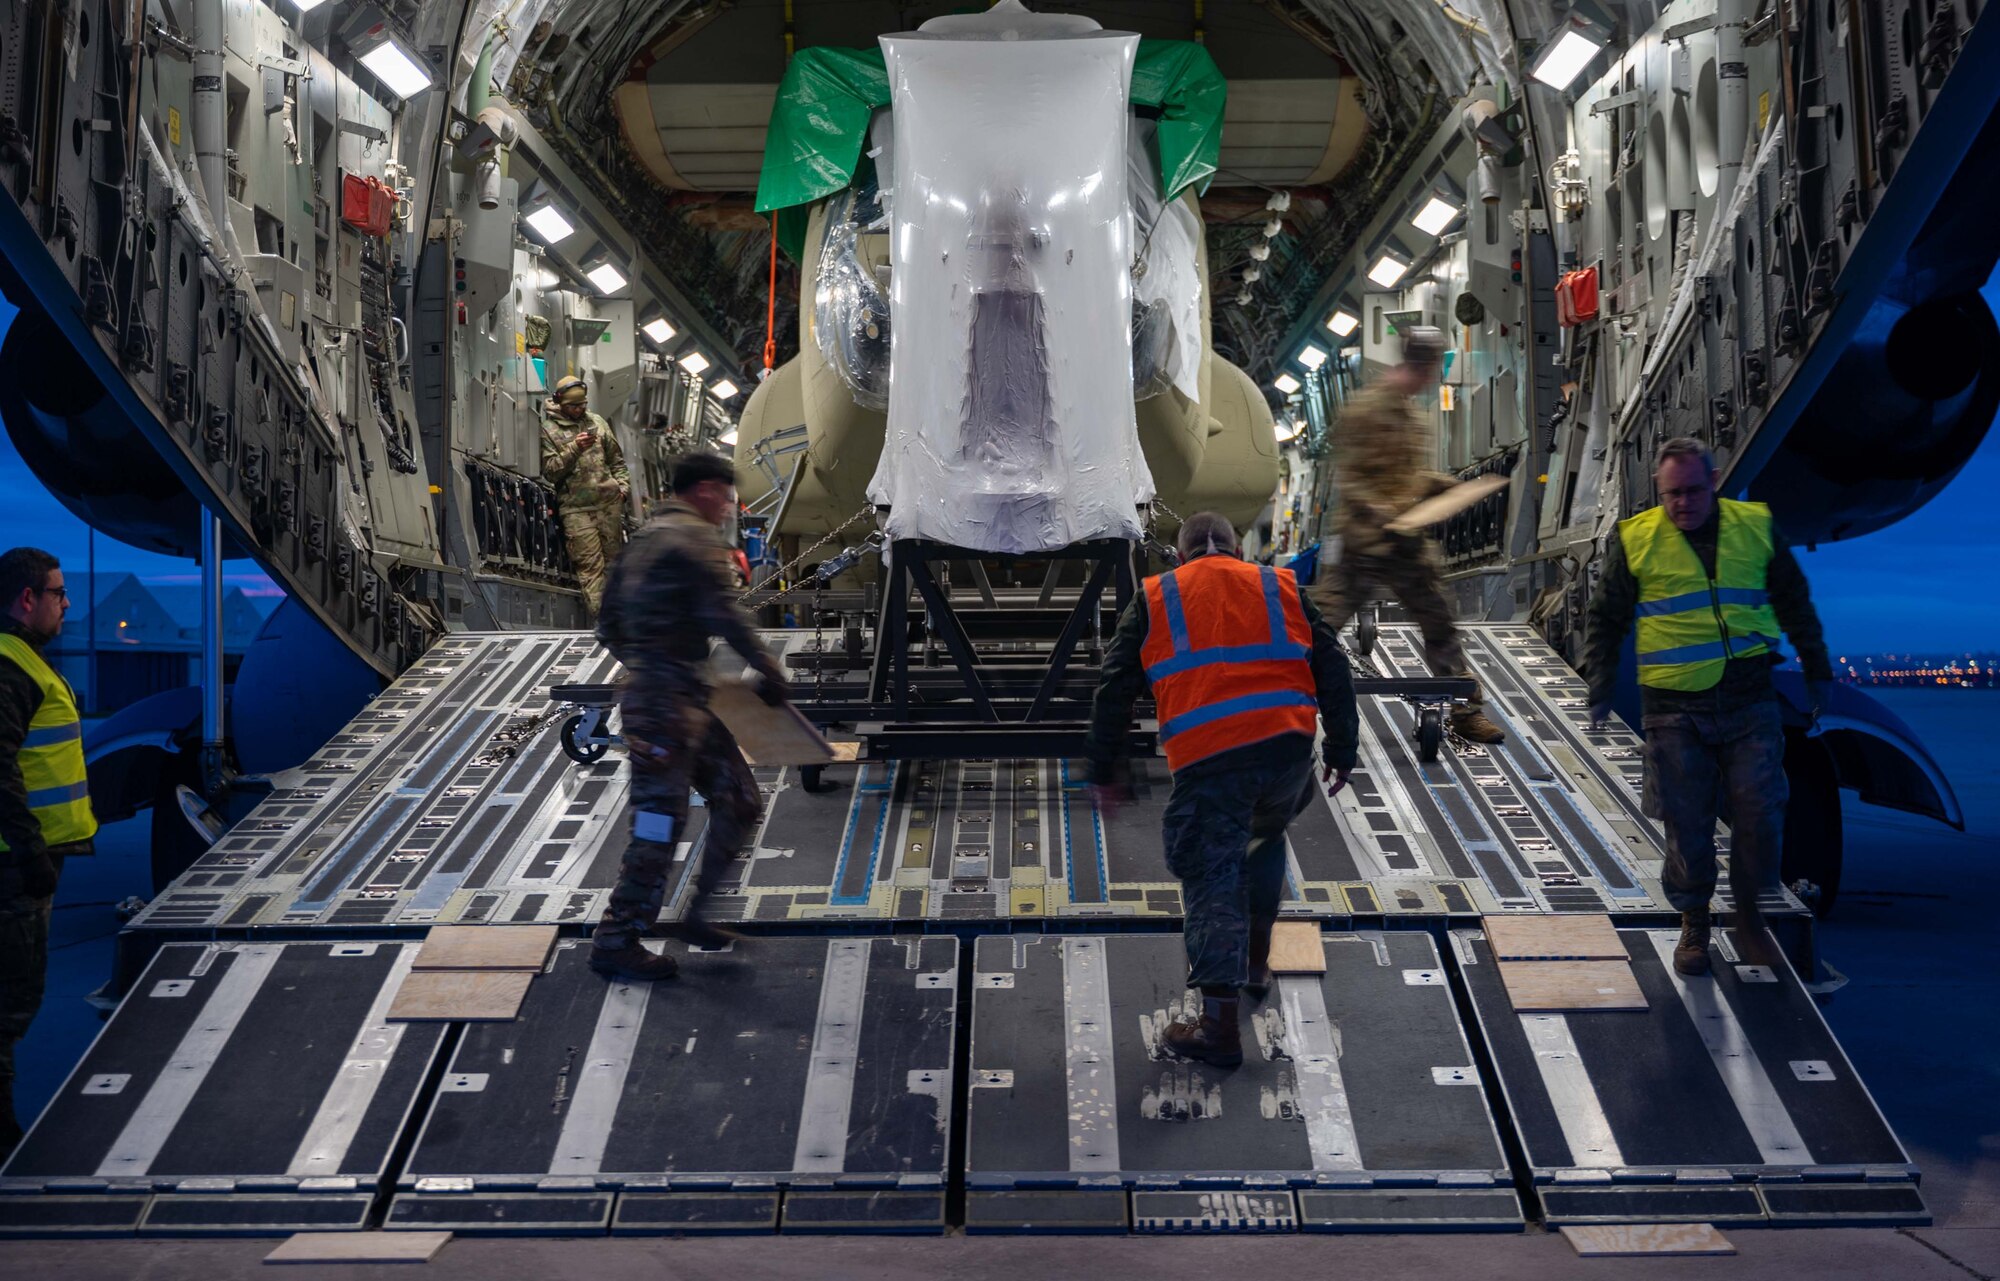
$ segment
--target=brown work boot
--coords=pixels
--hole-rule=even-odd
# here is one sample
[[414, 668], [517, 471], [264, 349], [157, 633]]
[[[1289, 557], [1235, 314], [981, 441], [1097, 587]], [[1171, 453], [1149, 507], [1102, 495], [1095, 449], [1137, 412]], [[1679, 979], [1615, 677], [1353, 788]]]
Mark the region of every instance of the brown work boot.
[[663, 932], [686, 943], [692, 947], [708, 950], [721, 950], [740, 940], [743, 936], [735, 931], [706, 921], [697, 916], [691, 916], [679, 922], [661, 927]]
[[1260, 1003], [1267, 995], [1275, 978], [1269, 966], [1269, 955], [1276, 918], [1253, 918], [1250, 924], [1248, 954], [1247, 979], [1243, 992]]
[[1499, 726], [1487, 717], [1480, 707], [1465, 707], [1454, 711], [1450, 719], [1451, 729], [1460, 737], [1470, 742], [1482, 744], [1497, 744], [1504, 741], [1505, 733]]
[[1738, 908], [1733, 917], [1733, 939], [1742, 964], [1779, 970], [1783, 966], [1782, 954], [1766, 928], [1764, 918], [1759, 910]]
[[652, 952], [635, 942], [622, 948], [613, 949], [593, 946], [589, 963], [591, 970], [608, 977], [649, 981], [672, 978], [678, 973], [678, 966], [672, 957]]
[[1712, 922], [1710, 910], [1704, 907], [1682, 913], [1682, 931], [1673, 955], [1674, 969], [1683, 975], [1696, 976], [1708, 974], [1710, 970], [1709, 952]]
[[1204, 992], [1201, 997], [1202, 1012], [1197, 1021], [1192, 1023], [1178, 1020], [1169, 1025], [1163, 1035], [1163, 1045], [1170, 1052], [1182, 1058], [1196, 1060], [1224, 1068], [1236, 1068], [1243, 1062], [1238, 1019], [1240, 999], [1237, 995], [1215, 996]]

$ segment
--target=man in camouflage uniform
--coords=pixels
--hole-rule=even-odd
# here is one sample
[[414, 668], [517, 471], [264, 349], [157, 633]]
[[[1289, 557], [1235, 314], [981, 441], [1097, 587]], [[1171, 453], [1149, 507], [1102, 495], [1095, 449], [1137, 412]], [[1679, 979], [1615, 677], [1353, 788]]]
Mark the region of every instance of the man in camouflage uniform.
[[[1444, 348], [1443, 336], [1435, 327], [1413, 326], [1404, 337], [1402, 362], [1377, 378], [1360, 393], [1340, 418], [1336, 438], [1340, 492], [1342, 553], [1338, 565], [1327, 567], [1312, 590], [1328, 623], [1338, 632], [1383, 588], [1394, 595], [1420, 628], [1431, 672], [1441, 677], [1470, 675], [1441, 585], [1441, 565], [1434, 545], [1421, 533], [1401, 534], [1386, 529], [1387, 523], [1416, 503], [1452, 487], [1454, 479], [1427, 469], [1435, 453], [1426, 419], [1411, 405], [1411, 397], [1437, 385]], [[1498, 743], [1505, 733], [1485, 715], [1477, 687], [1470, 700], [1453, 711], [1451, 726], [1462, 738], [1481, 743]]]
[[691, 903], [676, 934], [697, 945], [717, 946], [735, 936], [702, 921], [702, 906], [747, 842], [761, 811], [761, 794], [734, 738], [709, 710], [705, 676], [711, 637], [719, 637], [761, 674], [766, 702], [779, 703], [788, 695], [784, 669], [761, 645], [729, 586], [729, 551], [718, 533], [735, 507], [734, 468], [721, 456], [698, 452], [680, 460], [672, 475], [673, 496], [637, 534], [611, 571], [596, 635], [625, 668], [621, 701], [622, 735], [632, 764], [630, 840], [609, 905], [595, 932], [591, 967], [610, 976], [644, 979], [670, 978], [677, 969], [671, 958], [643, 949], [639, 937], [655, 923], [663, 903], [676, 845], [686, 824], [691, 786], [707, 799], [708, 823]]
[[581, 378], [572, 375], [559, 380], [546, 406], [542, 442], [542, 476], [554, 486], [571, 561], [593, 615], [600, 609], [608, 567], [624, 543], [624, 519], [630, 487], [627, 465], [615, 434], [604, 418], [587, 409], [588, 387]]

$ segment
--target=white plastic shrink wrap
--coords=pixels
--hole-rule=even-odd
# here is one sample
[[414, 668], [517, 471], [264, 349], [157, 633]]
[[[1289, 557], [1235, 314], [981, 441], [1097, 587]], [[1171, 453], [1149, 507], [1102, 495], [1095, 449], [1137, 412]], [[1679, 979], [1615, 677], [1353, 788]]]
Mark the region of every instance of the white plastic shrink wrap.
[[890, 508], [887, 533], [997, 553], [1036, 553], [1094, 538], [1139, 536], [1137, 509], [1154, 491], [1136, 434], [1132, 379], [1132, 224], [1127, 191], [1128, 88], [1138, 37], [1101, 31], [1075, 17], [1033, 15], [1005, 2], [984, 15], [933, 20], [917, 32], [883, 38], [894, 116], [893, 181], [889, 182], [891, 355], [887, 436], [869, 496]]

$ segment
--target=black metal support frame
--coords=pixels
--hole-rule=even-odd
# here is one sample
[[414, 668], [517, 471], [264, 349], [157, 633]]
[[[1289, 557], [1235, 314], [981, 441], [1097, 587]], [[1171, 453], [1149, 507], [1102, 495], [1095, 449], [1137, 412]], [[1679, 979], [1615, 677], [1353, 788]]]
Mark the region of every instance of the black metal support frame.
[[[1021, 724], [1046, 725], [1063, 706], [1066, 677], [1080, 642], [1101, 610], [1106, 586], [1112, 587], [1114, 613], [1124, 610], [1135, 592], [1134, 544], [1124, 540], [1095, 540], [1031, 557], [989, 556], [925, 540], [900, 540], [890, 545], [885, 567], [886, 578], [869, 686], [869, 702], [900, 724], [910, 721], [912, 683], [909, 668], [910, 625], [909, 600], [912, 590], [923, 600], [925, 627], [947, 648], [979, 721], [988, 725]], [[979, 566], [982, 559], [1084, 561], [1089, 565], [1088, 577], [1048, 656], [1048, 667], [1031, 698], [997, 693], [994, 675], [981, 661], [965, 625], [931, 567], [936, 563], [961, 560]], [[992, 602], [983, 572], [974, 577], [983, 599]]]

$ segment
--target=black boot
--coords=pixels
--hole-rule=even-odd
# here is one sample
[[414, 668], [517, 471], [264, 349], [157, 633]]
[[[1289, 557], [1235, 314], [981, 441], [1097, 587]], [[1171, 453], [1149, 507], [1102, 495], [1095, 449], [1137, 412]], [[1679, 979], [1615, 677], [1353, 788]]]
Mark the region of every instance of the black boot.
[[680, 921], [663, 927], [663, 932], [694, 947], [710, 950], [718, 950], [728, 947], [742, 937], [739, 933], [705, 920], [705, 908], [711, 897], [711, 890], [698, 885]]
[[1709, 909], [1705, 907], [1682, 913], [1682, 933], [1673, 954], [1674, 969], [1683, 975], [1698, 976], [1709, 973], [1710, 967], [1709, 953], [1711, 930], [1711, 917]]
[[672, 978], [678, 973], [678, 966], [672, 957], [653, 952], [634, 942], [617, 950], [593, 945], [589, 962], [590, 969], [598, 973], [610, 977], [649, 981]]
[[1243, 992], [1258, 1003], [1265, 999], [1274, 980], [1269, 964], [1270, 949], [1276, 917], [1266, 918], [1253, 918], [1250, 924], [1248, 955], [1248, 977]]
[[1234, 991], [1225, 989], [1227, 995], [1211, 995], [1208, 989], [1202, 989], [1202, 1012], [1196, 1022], [1175, 1021], [1168, 1026], [1163, 1035], [1163, 1047], [1179, 1057], [1205, 1062], [1217, 1067], [1232, 1068], [1240, 1066], [1243, 1060], [1238, 1021], [1240, 999]]

